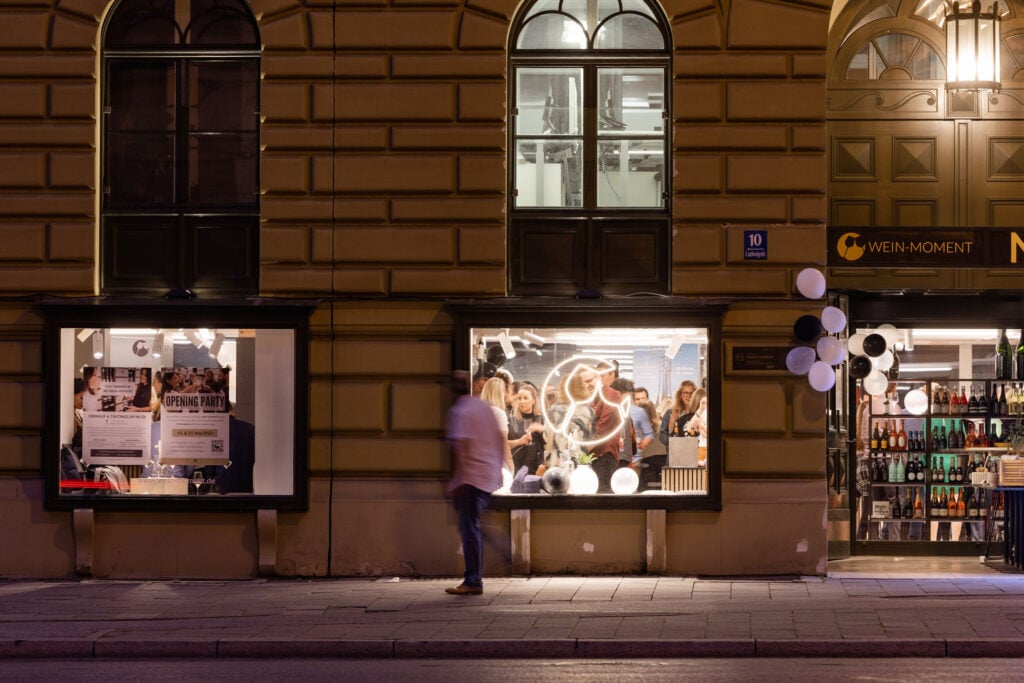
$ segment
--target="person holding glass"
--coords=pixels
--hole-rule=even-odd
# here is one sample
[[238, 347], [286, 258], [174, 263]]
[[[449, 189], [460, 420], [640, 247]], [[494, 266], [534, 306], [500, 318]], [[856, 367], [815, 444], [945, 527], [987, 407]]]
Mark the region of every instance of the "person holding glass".
[[537, 391], [533, 384], [523, 383], [519, 386], [513, 413], [509, 421], [508, 439], [511, 448], [514, 468], [513, 475], [525, 465], [528, 474], [535, 474], [538, 468], [543, 462], [545, 446], [543, 434], [544, 430], [544, 421], [541, 414]]

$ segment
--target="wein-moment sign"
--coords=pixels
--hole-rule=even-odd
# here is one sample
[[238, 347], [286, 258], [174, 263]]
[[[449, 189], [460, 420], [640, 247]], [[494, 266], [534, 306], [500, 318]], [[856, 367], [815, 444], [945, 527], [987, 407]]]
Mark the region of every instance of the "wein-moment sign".
[[977, 268], [1024, 267], [1024, 229], [983, 228], [942, 228], [873, 227], [869, 228], [829, 228], [827, 264], [831, 267], [917, 267], [940, 268]]

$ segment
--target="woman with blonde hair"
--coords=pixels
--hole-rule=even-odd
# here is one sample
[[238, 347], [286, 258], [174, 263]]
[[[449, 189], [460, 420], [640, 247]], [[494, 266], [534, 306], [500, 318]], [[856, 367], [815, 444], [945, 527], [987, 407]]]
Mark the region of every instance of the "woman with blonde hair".
[[505, 466], [514, 474], [514, 466], [508, 439], [509, 425], [509, 417], [505, 409], [506, 403], [506, 383], [499, 377], [491, 377], [484, 385], [481, 391], [480, 398], [492, 407], [499, 429], [502, 433], [505, 446]]
[[514, 473], [524, 466], [528, 467], [528, 473], [533, 475], [542, 463], [545, 444], [542, 434], [544, 430], [544, 420], [540, 410], [540, 403], [536, 387], [527, 383], [522, 383], [518, 388], [513, 414], [510, 419], [509, 438], [515, 468]]
[[661, 416], [661, 427], [659, 433], [660, 440], [667, 445], [669, 437], [681, 435], [682, 424], [677, 424], [681, 416], [689, 412], [688, 405], [696, 389], [695, 383], [689, 380], [684, 380], [675, 392], [672, 406]]

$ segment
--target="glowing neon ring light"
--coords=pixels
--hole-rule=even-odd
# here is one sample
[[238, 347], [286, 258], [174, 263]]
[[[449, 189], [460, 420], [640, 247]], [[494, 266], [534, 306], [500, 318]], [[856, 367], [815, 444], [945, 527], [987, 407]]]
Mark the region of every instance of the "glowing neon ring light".
[[[580, 355], [567, 359], [556, 365], [546, 377], [543, 385], [545, 389], [540, 396], [542, 414], [552, 430], [580, 446], [592, 446], [606, 442], [624, 428], [630, 410], [631, 398], [627, 394], [621, 403], [614, 403], [604, 396], [600, 376], [612, 371], [614, 367], [610, 361], [596, 356]], [[591, 370], [598, 374], [598, 379], [586, 400], [577, 400], [571, 397], [566, 411], [560, 423], [556, 423], [548, 412], [549, 407], [546, 398], [546, 387], [552, 386], [552, 378], [556, 377], [561, 378], [561, 369], [571, 363], [577, 363], [569, 373], [566, 386], [570, 385], [574, 376], [587, 369]], [[619, 423], [607, 434], [596, 434], [593, 440], [575, 440], [568, 432], [576, 407], [590, 405], [598, 400], [617, 409]], [[582, 361], [595, 361], [591, 363]]]

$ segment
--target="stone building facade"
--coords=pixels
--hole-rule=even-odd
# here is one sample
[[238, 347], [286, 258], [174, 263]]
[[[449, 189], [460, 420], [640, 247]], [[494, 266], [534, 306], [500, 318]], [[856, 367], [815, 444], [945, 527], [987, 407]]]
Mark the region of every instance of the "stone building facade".
[[[511, 0], [250, 0], [262, 39], [260, 296], [317, 299], [310, 350], [309, 510], [261, 517], [252, 513], [50, 511], [43, 507], [41, 433], [53, 417], [44, 412], [43, 320], [35, 305], [40, 296], [89, 297], [98, 294], [98, 55], [107, 0], [27, 0], [7, 6], [0, 29], [0, 380], [0, 539], [6, 549], [0, 576], [65, 577], [81, 571], [102, 577], [241, 577], [267, 570], [286, 576], [455, 575], [462, 565], [451, 511], [441, 492], [451, 464], [442, 436], [453, 340], [446, 299], [496, 299], [508, 295], [506, 270], [508, 38], [517, 3]], [[826, 563], [825, 397], [785, 371], [735, 372], [729, 362], [735, 345], [787, 346], [796, 318], [822, 308], [796, 294], [796, 273], [826, 263], [826, 57], [830, 3], [747, 0], [666, 0], [661, 4], [673, 30], [671, 294], [680, 300], [713, 299], [723, 303], [723, 373], [709, 384], [721, 393], [722, 511], [533, 511], [529, 572], [659, 572], [708, 575], [822, 573]], [[488, 574], [518, 572], [508, 546], [513, 522], [508, 512], [488, 512]], [[744, 261], [743, 231], [767, 229], [768, 260]], [[647, 542], [653, 529], [663, 551], [653, 557]], [[196, 539], [220, 552], [197, 552]]]

